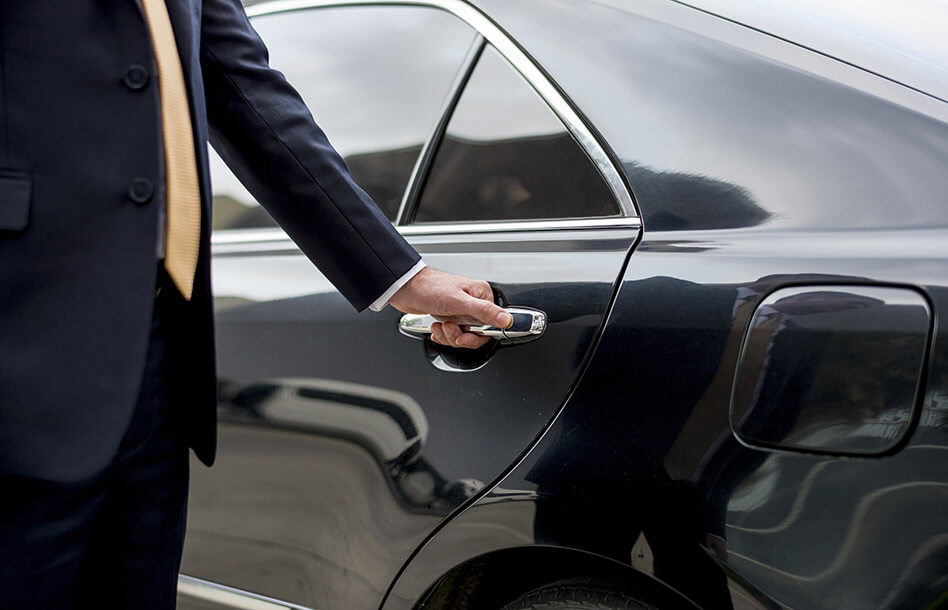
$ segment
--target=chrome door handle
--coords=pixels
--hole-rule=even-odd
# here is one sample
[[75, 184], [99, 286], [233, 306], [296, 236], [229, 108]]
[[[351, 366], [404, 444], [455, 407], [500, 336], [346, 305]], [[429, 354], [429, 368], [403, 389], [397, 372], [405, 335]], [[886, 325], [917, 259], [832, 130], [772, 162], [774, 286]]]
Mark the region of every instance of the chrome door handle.
[[[547, 321], [546, 314], [542, 311], [533, 308], [516, 306], [504, 308], [514, 319], [511, 327], [505, 329], [487, 325], [467, 325], [468, 332], [497, 339], [504, 345], [508, 345], [524, 343], [538, 339], [546, 331]], [[432, 324], [439, 321], [432, 316], [425, 314], [406, 314], [401, 317], [399, 324], [399, 331], [403, 334], [416, 339], [423, 339], [430, 335]]]

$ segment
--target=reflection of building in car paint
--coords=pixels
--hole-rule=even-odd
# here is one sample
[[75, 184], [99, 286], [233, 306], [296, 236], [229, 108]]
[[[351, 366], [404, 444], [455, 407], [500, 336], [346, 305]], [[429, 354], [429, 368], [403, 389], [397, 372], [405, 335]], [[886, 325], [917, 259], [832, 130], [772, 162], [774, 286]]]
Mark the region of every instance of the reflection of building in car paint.
[[475, 479], [446, 480], [422, 455], [429, 428], [427, 420], [420, 406], [408, 395], [393, 390], [333, 380], [312, 378], [283, 378], [247, 385], [239, 385], [222, 381], [219, 390], [219, 414], [222, 420], [233, 424], [245, 421], [312, 434], [347, 440], [359, 445], [373, 455], [385, 473], [396, 497], [407, 510], [446, 514], [476, 494], [485, 484]]

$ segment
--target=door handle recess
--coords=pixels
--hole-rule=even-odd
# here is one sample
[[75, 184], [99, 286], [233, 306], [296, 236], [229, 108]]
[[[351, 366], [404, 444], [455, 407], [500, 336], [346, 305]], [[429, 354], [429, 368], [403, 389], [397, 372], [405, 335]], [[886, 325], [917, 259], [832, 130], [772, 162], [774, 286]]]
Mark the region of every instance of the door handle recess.
[[[469, 332], [479, 335], [498, 339], [501, 345], [509, 345], [525, 343], [538, 339], [546, 331], [547, 319], [545, 312], [533, 308], [517, 306], [504, 308], [511, 315], [514, 321], [509, 328], [503, 329], [498, 327], [486, 325], [466, 325]], [[401, 317], [399, 324], [399, 331], [403, 334], [416, 339], [423, 339], [430, 335], [432, 324], [438, 322], [435, 317], [425, 314], [406, 314]]]

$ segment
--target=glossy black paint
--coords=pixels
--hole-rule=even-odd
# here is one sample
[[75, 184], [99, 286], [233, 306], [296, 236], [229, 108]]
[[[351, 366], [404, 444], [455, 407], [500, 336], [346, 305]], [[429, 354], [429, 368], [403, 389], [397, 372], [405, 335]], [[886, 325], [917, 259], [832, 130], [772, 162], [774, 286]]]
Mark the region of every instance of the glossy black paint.
[[[728, 428], [728, 405], [741, 335], [754, 304], [739, 306], [733, 322], [729, 320], [737, 291], [734, 284], [708, 286], [667, 276], [681, 258], [679, 271], [687, 275], [713, 271], [714, 256], [706, 263], [687, 262], [688, 254], [652, 254], [645, 242], [635, 255], [609, 324], [583, 381], [541, 443], [495, 490], [446, 527], [421, 551], [389, 598], [386, 608], [406, 608], [423, 590], [418, 584], [434, 582], [446, 563], [458, 565], [475, 557], [532, 542], [593, 552], [655, 577], [707, 608], [768, 607], [773, 603], [794, 607], [914, 607], [937, 601], [944, 591], [945, 482], [948, 470], [940, 456], [945, 450], [944, 385], [928, 392], [910, 444], [892, 457], [852, 459], [764, 451], [741, 446]], [[764, 277], [758, 298], [788, 277]], [[551, 521], [548, 507], [559, 506], [563, 517]], [[674, 311], [666, 303], [670, 296], [679, 297]]]
[[929, 307], [922, 296], [906, 288], [816, 285], [780, 289], [761, 300], [750, 320], [741, 348], [730, 407], [731, 428], [744, 444], [767, 448], [840, 455], [877, 455], [889, 452], [902, 442], [917, 414], [919, 385], [930, 340], [932, 322]]
[[[474, 607], [490, 598], [459, 601], [448, 593], [466, 579], [503, 588], [504, 577], [491, 577], [489, 558], [531, 542], [591, 552], [650, 575], [704, 607], [895, 608], [944, 603], [948, 559], [948, 469], [945, 465], [945, 330], [936, 323], [945, 306], [947, 235], [943, 167], [948, 155], [945, 109], [853, 71], [834, 83], [839, 66], [759, 33], [736, 35], [739, 27], [700, 15], [660, 3], [639, 3], [627, 12], [584, 3], [526, 1], [515, 4], [484, 1], [502, 25], [534, 55], [604, 135], [621, 161], [644, 217], [645, 237], [633, 255], [605, 332], [582, 382], [539, 445], [490, 493], [441, 530], [406, 569], [384, 608], [405, 608], [427, 595], [430, 607]], [[922, 342], [926, 357], [921, 370], [905, 362], [909, 384], [925, 388], [906, 424], [911, 433], [902, 447], [879, 459], [847, 459], [746, 447], [731, 433], [728, 414], [740, 346], [754, 310], [774, 291], [802, 285], [910, 286], [932, 304], [936, 332], [933, 343]], [[861, 350], [839, 358], [863, 359]], [[445, 577], [444, 564], [460, 566]]]
[[[458, 245], [456, 239], [416, 239], [429, 264], [483, 278], [489, 271], [510, 303], [527, 302], [546, 311], [550, 327], [539, 341], [495, 350], [484, 367], [474, 372], [450, 373], [430, 365], [424, 343], [404, 337], [398, 331], [395, 311], [359, 316], [296, 254], [219, 256], [215, 261], [218, 301], [219, 370], [222, 389], [220, 455], [214, 470], [194, 472], [190, 534], [183, 573], [312, 607], [377, 607], [402, 564], [447, 515], [498, 477], [547, 423], [571, 386], [611, 298], [614, 282], [636, 233], [627, 231], [623, 242], [611, 231], [597, 239], [554, 232], [542, 237], [512, 234], [499, 243], [470, 241], [466, 253], [443, 245]], [[266, 294], [277, 281], [283, 295]], [[542, 264], [524, 264], [542, 257]]]
[[[477, 372], [444, 372], [428, 362], [434, 348], [398, 335], [396, 312], [357, 316], [294, 249], [278, 243], [247, 249], [219, 247], [215, 261], [223, 424], [219, 465], [211, 472], [196, 471], [185, 573], [318, 608], [496, 608], [533, 586], [578, 575], [637, 592], [660, 608], [687, 607], [686, 598], [703, 608], [909, 608], [944, 605], [948, 589], [948, 333], [940, 319], [948, 307], [948, 105], [794, 45], [669, 1], [479, 0], [478, 4], [532, 55], [601, 135], [622, 167], [644, 219], [643, 233], [615, 231], [413, 236], [412, 240], [431, 265], [491, 280], [510, 303], [546, 310], [551, 327], [541, 341], [491, 352]], [[841, 433], [802, 443], [792, 416], [766, 433], [744, 423], [759, 375], [771, 386], [787, 375], [807, 397], [835, 389], [829, 408], [808, 419], [814, 427], [838, 425], [833, 409], [847, 411]], [[808, 342], [769, 331], [761, 312], [798, 293], [818, 297], [821, 319], [823, 338]], [[760, 374], [767, 352], [792, 353], [798, 364]], [[853, 311], [852, 297], [883, 301], [868, 318]], [[867, 359], [868, 344], [888, 360]], [[589, 197], [601, 198], [601, 184], [590, 184]], [[806, 373], [816, 361], [824, 376]]]
[[531, 53], [598, 129], [624, 167], [648, 232], [752, 227], [786, 232], [804, 229], [835, 230], [945, 227], [944, 196], [948, 177], [942, 169], [948, 150], [945, 104], [794, 45], [667, 1], [589, 3], [563, 0], [485, 0], [479, 3]]

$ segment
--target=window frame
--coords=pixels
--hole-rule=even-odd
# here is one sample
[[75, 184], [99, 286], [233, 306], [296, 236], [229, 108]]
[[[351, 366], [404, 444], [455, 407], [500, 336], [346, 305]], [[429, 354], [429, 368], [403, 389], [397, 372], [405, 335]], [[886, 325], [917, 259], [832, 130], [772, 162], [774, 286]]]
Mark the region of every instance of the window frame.
[[[482, 12], [462, 0], [273, 0], [246, 7], [250, 19], [260, 16], [314, 9], [353, 6], [415, 6], [439, 9], [451, 14], [472, 28], [476, 34], [468, 53], [463, 61], [433, 130], [424, 145], [409, 179], [394, 225], [405, 236], [423, 235], [487, 233], [519, 231], [557, 231], [578, 229], [641, 228], [641, 218], [631, 192], [612, 152], [588, 125], [566, 96], [525, 52]], [[494, 222], [471, 221], [413, 224], [408, 221], [413, 213], [447, 125], [483, 50], [489, 43], [526, 81], [559, 119], [596, 168], [619, 206], [619, 215], [535, 220], [502, 220]], [[289, 249], [273, 242], [291, 241], [280, 228], [220, 229], [212, 233], [211, 240], [216, 252], [219, 245], [230, 254], [243, 243], [254, 251], [265, 243], [280, 250]]]

